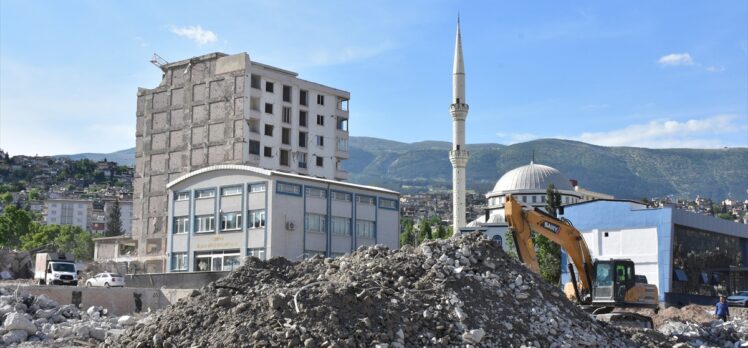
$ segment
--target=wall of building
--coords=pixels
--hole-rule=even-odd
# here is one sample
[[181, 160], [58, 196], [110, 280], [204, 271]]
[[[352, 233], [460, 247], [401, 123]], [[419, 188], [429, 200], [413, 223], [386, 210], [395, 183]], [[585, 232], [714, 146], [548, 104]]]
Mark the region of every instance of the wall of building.
[[45, 224], [72, 225], [79, 227], [84, 230], [90, 230], [89, 222], [92, 209], [92, 202], [87, 200], [45, 200], [46, 213]]
[[[170, 186], [171, 197], [192, 197], [186, 200], [170, 199], [169, 207], [171, 232], [180, 227], [178, 221], [183, 218], [190, 222], [189, 232], [169, 234], [168, 251], [171, 256], [170, 269], [181, 263], [176, 256], [186, 252], [186, 270], [231, 270], [235, 254], [242, 259], [247, 256], [257, 256], [262, 258], [283, 257], [292, 260], [300, 260], [318, 253], [328, 256], [337, 256], [353, 250], [362, 245], [385, 244], [392, 248], [399, 248], [399, 194], [345, 183], [267, 171], [258, 168], [247, 170], [225, 167], [221, 169], [206, 168], [206, 171], [184, 179]], [[200, 260], [196, 260], [196, 252], [223, 253], [221, 267], [208, 269], [200, 268]], [[222, 216], [231, 213], [242, 213], [242, 225], [230, 231], [221, 230]], [[195, 216], [214, 218], [215, 228], [209, 232], [199, 232]], [[257, 224], [249, 213], [264, 211], [264, 226]], [[199, 198], [197, 193], [204, 190], [215, 192], [214, 197]], [[236, 195], [226, 196], [221, 193], [227, 188], [237, 188]], [[232, 262], [227, 264], [226, 253], [230, 253]]]

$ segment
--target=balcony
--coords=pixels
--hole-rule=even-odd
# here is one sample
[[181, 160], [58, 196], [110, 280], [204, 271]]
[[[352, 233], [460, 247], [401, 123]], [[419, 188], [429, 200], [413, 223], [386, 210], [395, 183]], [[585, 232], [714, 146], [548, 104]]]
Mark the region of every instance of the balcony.
[[349, 174], [347, 171], [343, 170], [336, 170], [335, 173], [335, 179], [338, 180], [348, 180], [348, 176]]

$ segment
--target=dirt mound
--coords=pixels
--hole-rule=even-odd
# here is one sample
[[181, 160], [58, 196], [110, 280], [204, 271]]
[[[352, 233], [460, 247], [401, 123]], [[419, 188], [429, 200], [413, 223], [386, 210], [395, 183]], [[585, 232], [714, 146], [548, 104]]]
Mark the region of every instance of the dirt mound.
[[615, 347], [636, 345], [617, 330], [596, 320], [565, 299], [563, 294], [505, 254], [500, 247], [479, 234], [467, 234], [444, 241], [429, 241], [416, 248], [407, 247], [394, 251], [383, 246], [363, 247], [351, 254], [334, 259], [317, 257], [297, 264], [278, 258], [265, 262], [251, 257], [242, 267], [152, 316], [149, 325], [140, 324], [128, 329], [115, 345], [124, 347], [241, 346], [251, 347], [274, 346], [337, 347], [373, 346], [384, 347], [441, 346], [598, 346]]

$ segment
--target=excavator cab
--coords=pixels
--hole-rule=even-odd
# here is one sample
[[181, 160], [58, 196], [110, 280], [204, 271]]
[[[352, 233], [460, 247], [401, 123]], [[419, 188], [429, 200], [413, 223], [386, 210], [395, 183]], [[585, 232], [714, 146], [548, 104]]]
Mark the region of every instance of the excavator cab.
[[634, 287], [636, 283], [636, 279], [634, 266], [634, 262], [630, 260], [597, 260], [594, 265], [594, 272], [592, 302], [598, 304], [616, 305], [625, 303], [628, 290]]

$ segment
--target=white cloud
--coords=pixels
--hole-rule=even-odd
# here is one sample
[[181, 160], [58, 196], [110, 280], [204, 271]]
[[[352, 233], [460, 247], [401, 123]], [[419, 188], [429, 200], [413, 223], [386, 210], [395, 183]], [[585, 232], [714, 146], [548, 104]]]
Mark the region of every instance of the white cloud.
[[495, 134], [501, 139], [500, 142], [504, 144], [508, 145], [525, 142], [541, 138], [542, 137], [531, 133], [502, 133], [500, 132]]
[[593, 144], [605, 146], [629, 146], [653, 148], [715, 148], [725, 146], [720, 140], [719, 135], [723, 134], [748, 131], [748, 125], [740, 118], [734, 115], [718, 115], [699, 119], [693, 119], [685, 121], [667, 120], [654, 120], [644, 124], [635, 124], [619, 129], [601, 132], [585, 132], [578, 136], [566, 138]]
[[723, 66], [708, 66], [704, 69], [706, 69], [706, 71], [714, 73], [718, 72], [722, 72], [726, 70], [725, 69]]
[[171, 27], [170, 31], [179, 36], [187, 38], [191, 40], [197, 44], [201, 46], [205, 44], [210, 43], [217, 41], [218, 37], [213, 31], [203, 29], [200, 25], [196, 26], [180, 27]]
[[673, 53], [661, 57], [658, 61], [659, 64], [665, 66], [675, 66], [692, 65], [695, 63], [689, 53]]

